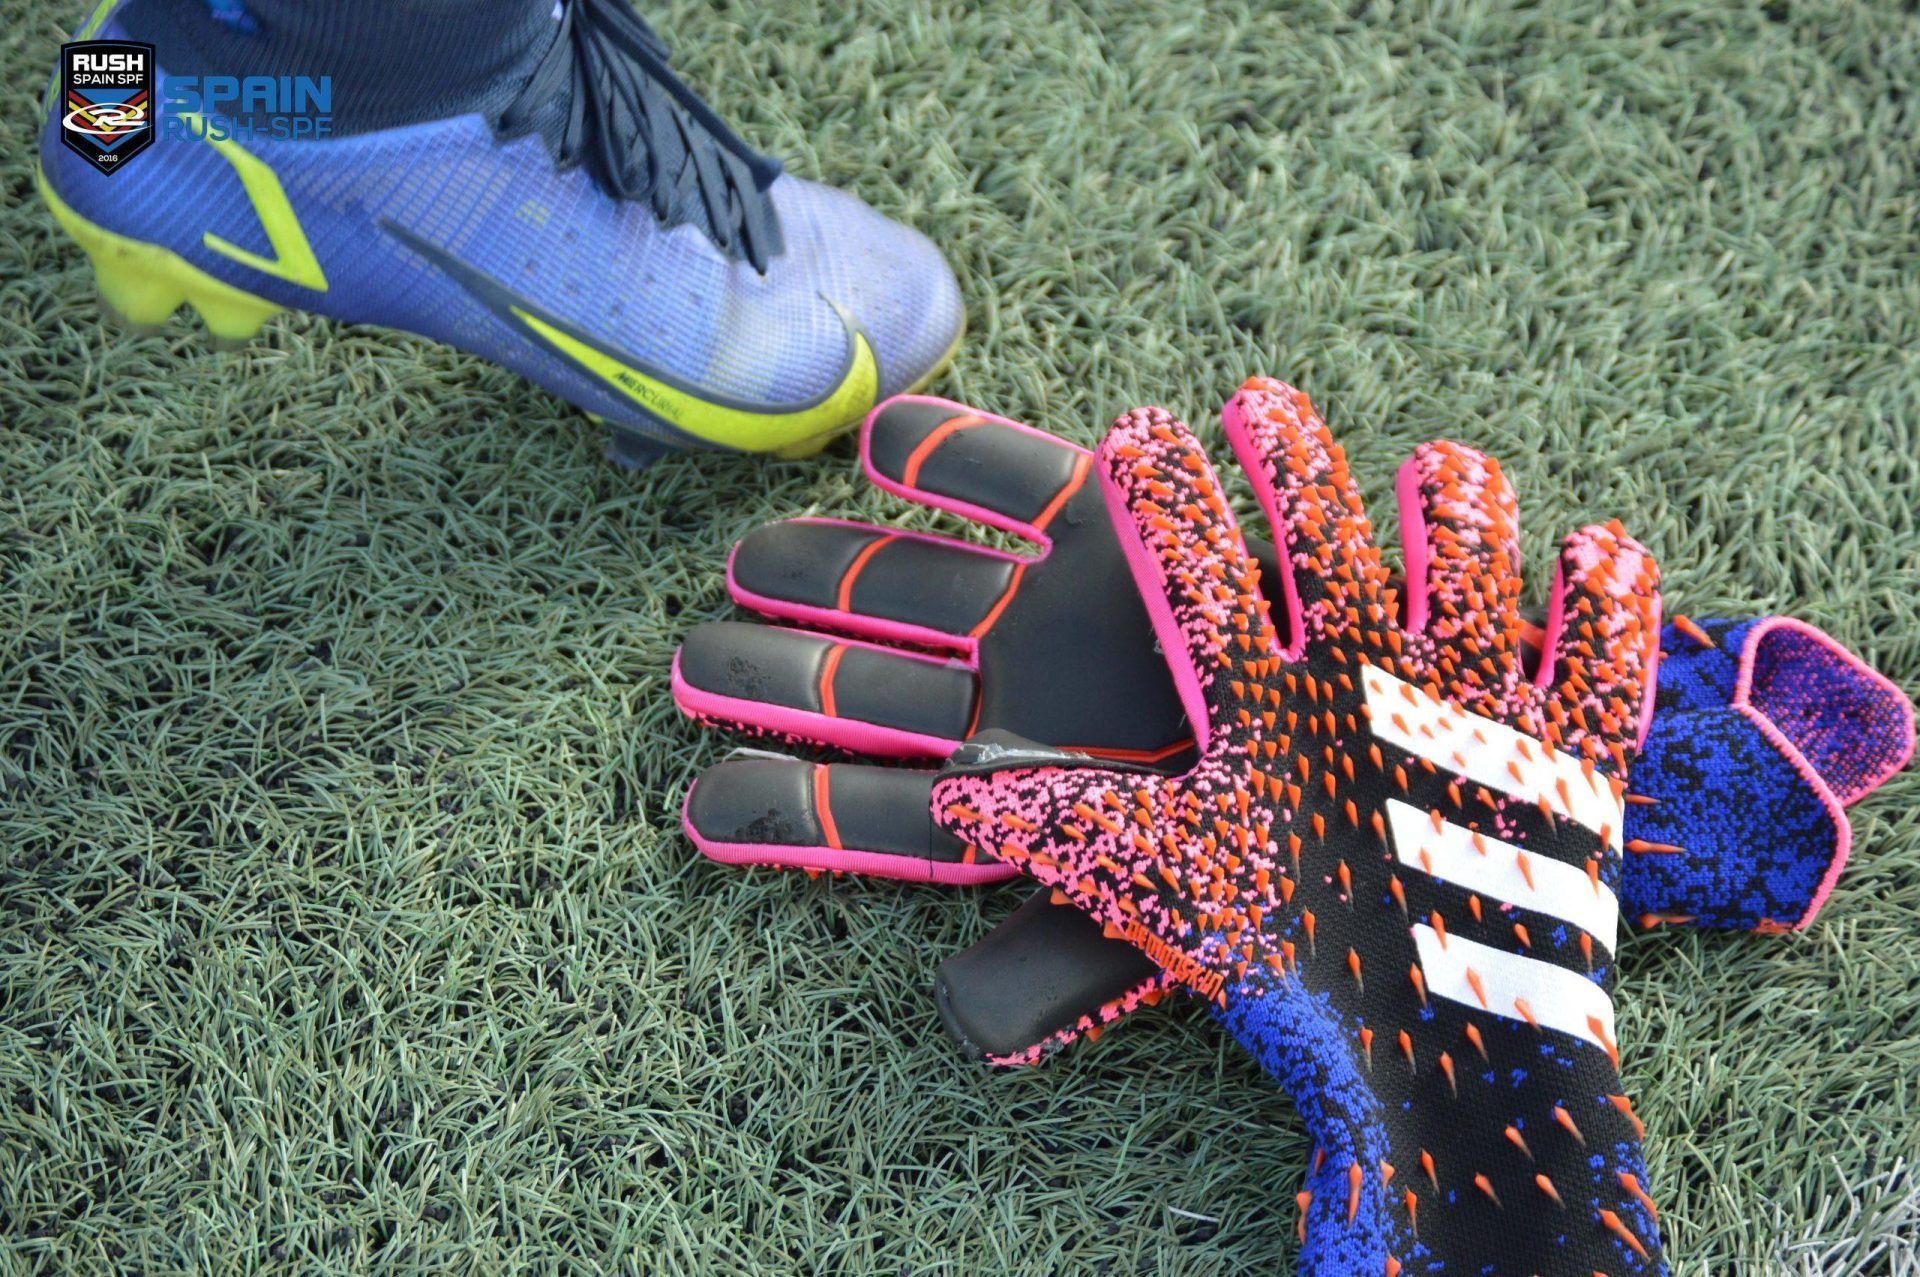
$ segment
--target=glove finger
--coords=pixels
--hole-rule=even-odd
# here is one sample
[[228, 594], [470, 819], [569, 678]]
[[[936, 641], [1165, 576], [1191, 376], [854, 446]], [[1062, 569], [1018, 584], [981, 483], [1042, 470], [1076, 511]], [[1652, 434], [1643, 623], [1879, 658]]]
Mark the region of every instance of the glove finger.
[[1278, 650], [1258, 583], [1258, 570], [1245, 546], [1210, 463], [1189, 429], [1160, 408], [1140, 408], [1120, 418], [1100, 446], [1101, 482], [1115, 530], [1203, 753], [1213, 732], [1208, 689], [1226, 685], [1236, 672]]
[[968, 732], [977, 700], [975, 676], [961, 664], [800, 631], [740, 622], [708, 622], [691, 630], [675, 657], [671, 684], [676, 704], [692, 718], [749, 732], [883, 756], [945, 758]]
[[1545, 734], [1556, 746], [1608, 766], [1616, 780], [1626, 775], [1628, 752], [1644, 740], [1650, 721], [1660, 636], [1659, 572], [1651, 555], [1616, 523], [1588, 526], [1568, 536], [1562, 543], [1544, 629], [1542, 661], [1534, 681], [1548, 691]]
[[836, 520], [794, 519], [759, 528], [738, 542], [729, 561], [728, 584], [735, 602], [764, 614], [885, 642], [968, 650], [997, 617], [1025, 565], [1019, 558], [945, 538]]
[[1427, 636], [1436, 645], [1435, 664], [1448, 679], [1450, 696], [1469, 708], [1493, 716], [1512, 703], [1512, 692], [1520, 677], [1518, 602], [1522, 585], [1517, 500], [1497, 461], [1473, 449], [1445, 441], [1422, 444], [1402, 467], [1396, 484], [1406, 572], [1406, 631]]
[[[954, 757], [953, 767], [934, 783], [931, 808], [935, 823], [985, 856], [1015, 864], [1042, 883], [1059, 888], [1074, 904], [1116, 930], [1131, 921], [1133, 902], [1112, 885], [1072, 871], [1073, 863], [1093, 862], [1111, 866], [1108, 873], [1118, 875], [1122, 865], [1143, 863], [1156, 853], [1133, 816], [1137, 794], [1145, 794], [1159, 779], [1143, 773], [1102, 769], [1084, 765], [1084, 756], [1062, 754], [1040, 747], [1009, 749], [989, 742], [991, 732], [971, 742]], [[1048, 755], [1066, 765], [1025, 766], [1017, 764]]]
[[1091, 466], [1091, 453], [1031, 427], [944, 400], [920, 396], [898, 396], [878, 406], [862, 431], [861, 453], [867, 473], [874, 484], [898, 496], [1047, 544], [1047, 527], [1084, 483]]
[[1334, 632], [1364, 620], [1377, 631], [1391, 633], [1393, 593], [1346, 458], [1304, 393], [1270, 378], [1251, 378], [1222, 409], [1223, 426], [1241, 464], [1247, 473], [1291, 570], [1276, 572], [1278, 581], [1266, 587], [1283, 605], [1288, 659], [1297, 659], [1312, 634]]
[[934, 827], [927, 814], [934, 772], [847, 764], [813, 764], [794, 759], [745, 757], [726, 760], [705, 771], [690, 788], [683, 810], [683, 828], [702, 854], [724, 863], [857, 873], [912, 882], [966, 884], [1004, 880], [1017, 874], [1014, 866], [975, 857], [960, 840]]
[[1097, 1036], [1106, 1026], [1138, 1006], [1155, 1004], [1173, 987], [1171, 979], [1136, 946], [1106, 936], [1101, 926], [1079, 910], [1052, 901], [1050, 891], [1038, 892], [979, 941], [942, 961], [936, 977], [935, 996], [945, 1027], [967, 1055], [997, 1066], [1036, 1064], [1078, 1038]]
[[1896, 685], [1818, 627], [1789, 618], [1776, 616], [1751, 628], [1740, 658], [1740, 683], [1733, 704], [1746, 706], [1800, 754], [1842, 805], [1851, 805], [1872, 792], [1906, 765], [1914, 750], [1914, 706]]

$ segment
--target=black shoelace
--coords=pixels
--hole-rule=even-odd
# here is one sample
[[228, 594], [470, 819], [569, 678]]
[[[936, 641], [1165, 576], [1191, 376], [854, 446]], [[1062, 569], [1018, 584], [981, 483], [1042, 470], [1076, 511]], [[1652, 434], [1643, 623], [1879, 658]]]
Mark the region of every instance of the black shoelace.
[[599, 186], [614, 198], [647, 202], [662, 225], [697, 224], [724, 253], [745, 260], [761, 273], [782, 247], [778, 221], [766, 191], [781, 171], [779, 163], [752, 150], [667, 66], [668, 48], [625, 0], [565, 0], [558, 36], [520, 93], [497, 118], [496, 127], [507, 138], [539, 130], [560, 166], [584, 165]]

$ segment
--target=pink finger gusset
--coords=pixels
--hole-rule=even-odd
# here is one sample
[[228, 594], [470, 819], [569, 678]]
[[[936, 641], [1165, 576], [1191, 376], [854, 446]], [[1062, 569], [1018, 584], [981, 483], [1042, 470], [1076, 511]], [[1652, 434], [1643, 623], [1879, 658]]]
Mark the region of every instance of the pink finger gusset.
[[1565, 575], [1563, 561], [1556, 560], [1545, 614], [1539, 626], [1537, 646], [1537, 663], [1531, 682], [1536, 687], [1545, 688], [1554, 684], [1557, 678], [1558, 653], [1565, 621], [1568, 584]]
[[1172, 613], [1162, 561], [1147, 549], [1129, 497], [1118, 477], [1132, 467], [1133, 460], [1114, 451], [1116, 444], [1131, 449], [1121, 427], [1134, 420], [1134, 414], [1119, 421], [1100, 449], [1102, 464], [1099, 477], [1103, 498], [1120, 546], [1167, 663], [1189, 723], [1193, 726], [1195, 747], [1204, 754], [1208, 746], [1210, 718], [1205, 690], [1213, 676], [1213, 659], [1194, 652], [1195, 639]]
[[[1248, 401], [1249, 393], [1262, 385], [1260, 379], [1250, 378], [1221, 409], [1222, 428], [1230, 447], [1254, 491], [1285, 569], [1293, 569], [1293, 549], [1289, 546], [1288, 528], [1282, 520], [1280, 498], [1260, 449], [1250, 435], [1247, 424], [1249, 411], [1256, 411]], [[1286, 661], [1297, 661], [1305, 651], [1309, 640], [1296, 570], [1278, 571], [1280, 591], [1279, 604], [1284, 610], [1286, 622], [1283, 630], [1291, 639], [1277, 654]], [[1270, 586], [1266, 592], [1270, 603], [1274, 602]]]
[[[1657, 566], [1648, 552], [1615, 521], [1585, 526], [1563, 539], [1556, 566], [1535, 686], [1557, 685], [1561, 690], [1550, 710], [1565, 745], [1586, 751], [1597, 740], [1630, 736], [1636, 749], [1643, 745], [1652, 723], [1661, 616]], [[1630, 686], [1638, 690], [1634, 724], [1617, 724], [1609, 720], [1621, 702], [1617, 691]], [[1625, 751], [1618, 744], [1609, 748], [1617, 770], [1625, 772]]]
[[753, 866], [858, 875], [925, 884], [968, 886], [1006, 881], [1021, 873], [1015, 866], [984, 859], [973, 863], [946, 862], [882, 853], [816, 846], [799, 846], [722, 842], [702, 837], [683, 810], [682, 829], [701, 853], [716, 862], [737, 866]]
[[[828, 633], [854, 635], [883, 644], [948, 651], [964, 658], [971, 667], [977, 668], [978, 636], [956, 634], [848, 610], [799, 603], [758, 594], [738, 582], [734, 563], [740, 548], [737, 542], [729, 554], [726, 575], [730, 595], [737, 604], [774, 619], [797, 621]], [[847, 527], [893, 540], [907, 540], [939, 545], [1015, 564], [1030, 566], [1038, 558], [1016, 555], [954, 539], [915, 531], [884, 528], [855, 521], [820, 518], [800, 518], [791, 522]]]
[[1429, 607], [1428, 571], [1431, 554], [1424, 512], [1420, 498], [1423, 472], [1420, 457], [1416, 454], [1405, 461], [1396, 473], [1395, 490], [1399, 512], [1406, 596], [1404, 629], [1410, 633], [1423, 633], [1427, 627]]
[[[677, 706], [688, 716], [703, 721], [767, 731], [792, 739], [883, 757], [945, 759], [958, 747], [959, 742], [929, 735], [806, 710], [731, 697], [697, 688], [683, 678], [677, 652], [671, 670], [671, 691]], [[875, 647], [896, 656], [918, 659], [913, 653]]]
[[1329, 629], [1344, 625], [1350, 608], [1359, 610], [1368, 624], [1380, 625], [1398, 598], [1374, 543], [1371, 528], [1345, 458], [1305, 393], [1273, 378], [1253, 377], [1222, 408], [1222, 427], [1271, 525], [1274, 537], [1291, 570], [1281, 574], [1291, 644], [1278, 652], [1287, 661], [1299, 660], [1310, 642]]
[[[1090, 462], [1092, 454], [1082, 448], [1027, 425], [933, 396], [899, 395], [878, 404], [868, 415], [860, 431], [860, 451], [862, 468], [875, 486], [912, 503], [952, 513], [969, 520], [1037, 542], [1043, 551], [1030, 562], [1044, 560], [1053, 542], [1044, 529], [975, 504], [945, 497], [895, 481], [879, 471], [872, 459], [871, 436], [876, 421], [891, 405], [906, 402], [927, 404], [952, 410], [957, 414], [974, 418], [980, 424], [992, 424], [1036, 438], [1051, 447], [1067, 449]], [[1067, 493], [1048, 512], [1055, 512]], [[1084, 475], [1085, 465], [1078, 473]]]
[[1406, 560], [1406, 633], [1428, 638], [1444, 653], [1453, 670], [1453, 695], [1463, 706], [1491, 712], [1502, 706], [1513, 706], [1522, 671], [1508, 650], [1520, 631], [1517, 603], [1520, 585], [1518, 502], [1498, 463], [1477, 450], [1448, 440], [1422, 443], [1399, 472], [1396, 482], [1401, 536]]

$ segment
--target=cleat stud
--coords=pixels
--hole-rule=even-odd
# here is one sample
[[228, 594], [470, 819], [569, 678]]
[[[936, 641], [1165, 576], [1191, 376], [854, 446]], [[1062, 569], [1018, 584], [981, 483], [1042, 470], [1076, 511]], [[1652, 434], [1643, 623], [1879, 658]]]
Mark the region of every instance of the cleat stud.
[[171, 287], [166, 279], [147, 276], [102, 256], [92, 256], [99, 300], [112, 322], [123, 329], [137, 333], [150, 333], [158, 330], [185, 300], [184, 291]]
[[93, 223], [65, 204], [42, 176], [36, 176], [41, 196], [56, 220], [90, 258], [102, 303], [116, 316], [135, 327], [160, 325], [183, 303], [194, 306], [217, 338], [243, 339], [256, 333], [263, 322], [282, 308], [213, 277], [161, 245], [129, 238]]
[[186, 299], [186, 290], [163, 271], [152, 269], [150, 264], [124, 246], [105, 242], [95, 247], [82, 238], [81, 242], [92, 266], [100, 302], [119, 323], [135, 330], [152, 330], [164, 324]]
[[230, 290], [224, 293], [194, 290], [187, 293], [187, 304], [198, 314], [209, 333], [216, 348], [233, 348], [256, 336], [267, 320], [283, 309], [266, 301]]

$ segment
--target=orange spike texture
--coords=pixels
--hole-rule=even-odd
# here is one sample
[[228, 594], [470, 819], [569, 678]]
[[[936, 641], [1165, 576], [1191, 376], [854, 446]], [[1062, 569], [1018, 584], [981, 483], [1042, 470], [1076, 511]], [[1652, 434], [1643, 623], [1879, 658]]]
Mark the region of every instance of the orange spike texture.
[[[1225, 492], [1191, 433], [1160, 409], [1140, 409], [1119, 420], [1096, 459], [1110, 513], [1154, 572], [1142, 577], [1165, 595], [1157, 632], [1168, 659], [1192, 672], [1202, 747], [1185, 775], [1114, 771], [1072, 759], [982, 758], [941, 775], [931, 807], [942, 830], [1025, 869], [1205, 999], [1327, 1130], [1362, 1129], [1300, 1197], [1304, 1243], [1325, 1272], [1393, 1273], [1431, 1261], [1451, 1272], [1629, 1272], [1659, 1251], [1653, 1216], [1637, 1179], [1639, 1124], [1621, 1093], [1611, 1019], [1541, 1004], [1566, 982], [1510, 980], [1515, 962], [1612, 979], [1611, 965], [1577, 927], [1542, 922], [1569, 869], [1617, 893], [1621, 858], [1611, 848], [1658, 631], [1657, 568], [1617, 526], [1590, 526], [1562, 542], [1544, 678], [1537, 678], [1517, 612], [1522, 590], [1517, 500], [1495, 460], [1457, 444], [1423, 444], [1404, 470], [1400, 488], [1417, 508], [1422, 564], [1404, 600], [1383, 562], [1348, 462], [1302, 392], [1254, 378], [1230, 402], [1222, 422], [1270, 516], [1278, 553], [1271, 570], [1253, 563], [1228, 513]], [[1444, 848], [1464, 832], [1479, 863], [1472, 891], [1436, 872]], [[1627, 860], [1683, 856], [1676, 843], [1634, 839]], [[1389, 1043], [1407, 1067], [1376, 1067], [1375, 1046]], [[1268, 599], [1285, 599], [1286, 633], [1278, 636]], [[1402, 1245], [1417, 1227], [1421, 1264]]]

